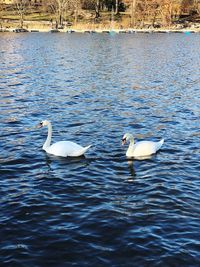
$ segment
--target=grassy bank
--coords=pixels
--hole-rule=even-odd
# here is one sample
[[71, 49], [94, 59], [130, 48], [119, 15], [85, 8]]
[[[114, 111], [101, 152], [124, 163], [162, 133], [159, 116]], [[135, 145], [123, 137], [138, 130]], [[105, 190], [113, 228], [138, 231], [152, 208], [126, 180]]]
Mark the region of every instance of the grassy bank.
[[[101, 17], [97, 20], [95, 20], [95, 12], [85, 12], [80, 14], [76, 23], [72, 14], [66, 13], [64, 17], [62, 28], [56, 24], [56, 16], [50, 13], [44, 12], [41, 10], [39, 11], [34, 9], [29, 11], [24, 17], [23, 28], [24, 28], [30, 31], [32, 30], [43, 31], [49, 31], [58, 27], [59, 31], [66, 31], [70, 29], [77, 31], [92, 31], [115, 30], [117, 31], [122, 30], [128, 30], [145, 31], [149, 32], [154, 31], [174, 31], [178, 30], [183, 31], [191, 31], [200, 32], [200, 19], [196, 19], [196, 21], [186, 23], [186, 19], [175, 23], [174, 21], [172, 25], [165, 27], [153, 28], [153, 26], [146, 21], [143, 24], [143, 26], [131, 27], [131, 20], [130, 13], [126, 12], [121, 13], [117, 15], [112, 14], [112, 12], [101, 12]], [[12, 10], [5, 11], [0, 11], [0, 28], [3, 30], [7, 30], [12, 31], [12, 30], [20, 27], [20, 20], [18, 15]]]

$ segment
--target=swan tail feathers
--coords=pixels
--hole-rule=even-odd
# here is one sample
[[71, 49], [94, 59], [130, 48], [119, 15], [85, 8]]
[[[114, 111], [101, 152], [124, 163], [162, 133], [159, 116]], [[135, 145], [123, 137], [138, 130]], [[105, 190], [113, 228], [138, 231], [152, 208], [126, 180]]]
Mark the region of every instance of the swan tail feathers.
[[84, 154], [91, 146], [91, 145], [88, 146], [83, 148], [80, 152], [80, 156]]
[[84, 150], [83, 154], [93, 145], [89, 145], [89, 146], [83, 148], [83, 152]]
[[75, 152], [69, 155], [70, 156], [74, 157], [78, 157], [84, 155], [84, 153], [92, 146], [90, 145], [86, 147], [84, 147], [78, 151]]
[[164, 138], [160, 140], [157, 144], [156, 151], [158, 151], [162, 146], [164, 142]]

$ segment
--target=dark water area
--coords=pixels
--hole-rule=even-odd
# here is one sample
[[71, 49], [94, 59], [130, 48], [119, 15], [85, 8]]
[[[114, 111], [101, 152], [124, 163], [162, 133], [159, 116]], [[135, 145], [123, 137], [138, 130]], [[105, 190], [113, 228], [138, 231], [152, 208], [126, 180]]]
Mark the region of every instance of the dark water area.
[[[23, 34], [1, 33], [0, 41], [0, 178], [0, 266], [121, 266], [200, 266], [200, 122], [200, 34], [194, 34], [88, 34], [69, 34], [31, 33]], [[53, 142], [64, 140], [74, 141], [84, 146], [93, 144], [84, 157], [78, 158], [61, 158], [48, 155], [41, 149], [47, 135], [47, 129], [38, 129], [34, 126], [44, 119], [50, 119], [53, 125]], [[127, 160], [125, 155], [127, 147], [121, 146], [121, 138], [125, 132], [132, 132], [137, 140], [158, 140], [164, 136], [165, 142], [159, 153], [146, 160]]]

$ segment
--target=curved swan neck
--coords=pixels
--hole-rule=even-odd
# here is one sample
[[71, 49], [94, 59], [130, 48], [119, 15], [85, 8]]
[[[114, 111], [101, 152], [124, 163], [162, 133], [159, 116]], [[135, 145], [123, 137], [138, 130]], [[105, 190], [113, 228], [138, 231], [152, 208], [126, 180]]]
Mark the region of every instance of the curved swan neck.
[[134, 137], [132, 136], [130, 136], [129, 139], [130, 144], [128, 145], [130, 146], [134, 145]]
[[127, 157], [131, 157], [132, 155], [132, 153], [134, 149], [134, 139], [132, 135], [130, 138], [129, 136], [129, 143], [130, 141], [126, 154]]
[[52, 127], [51, 122], [48, 122], [48, 126], [47, 124], [48, 130], [48, 135], [46, 140], [43, 146], [44, 151], [45, 150], [49, 147], [51, 143], [52, 131]]

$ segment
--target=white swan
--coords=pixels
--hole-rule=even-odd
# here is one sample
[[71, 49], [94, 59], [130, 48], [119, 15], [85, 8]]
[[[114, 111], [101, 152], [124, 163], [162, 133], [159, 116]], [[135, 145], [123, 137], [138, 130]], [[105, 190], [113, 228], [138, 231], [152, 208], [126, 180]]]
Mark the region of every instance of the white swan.
[[72, 157], [78, 157], [84, 154], [91, 146], [92, 145], [86, 146], [88, 147], [83, 147], [73, 142], [67, 141], [60, 141], [55, 143], [51, 145], [52, 129], [51, 121], [45, 120], [38, 125], [39, 128], [46, 126], [48, 127], [48, 135], [46, 140], [43, 146], [43, 151], [44, 149], [47, 153], [52, 154], [56, 156], [67, 157], [67, 156]]
[[130, 143], [128, 149], [126, 153], [126, 156], [129, 158], [136, 157], [134, 158], [146, 157], [156, 153], [161, 147], [163, 145], [164, 141], [164, 139], [162, 139], [158, 142], [148, 141], [142, 141], [135, 143], [134, 142], [134, 138], [132, 134], [128, 133], [127, 133], [123, 136], [122, 141], [122, 145], [123, 145], [127, 142], [125, 141], [130, 141]]

